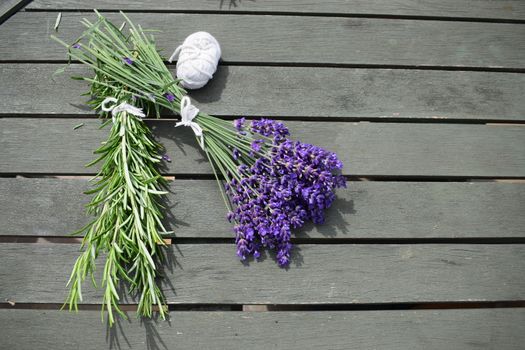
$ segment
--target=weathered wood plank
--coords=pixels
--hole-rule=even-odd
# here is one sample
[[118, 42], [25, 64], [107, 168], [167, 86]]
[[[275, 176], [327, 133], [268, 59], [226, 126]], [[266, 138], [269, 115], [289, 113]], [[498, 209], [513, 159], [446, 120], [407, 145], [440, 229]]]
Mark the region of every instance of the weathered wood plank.
[[325, 0], [321, 2], [308, 0], [276, 0], [254, 1], [228, 0], [182, 0], [178, 1], [160, 0], [135, 1], [131, 0], [117, 0], [109, 2], [101, 0], [90, 1], [89, 5], [85, 2], [77, 0], [58, 1], [54, 0], [34, 0], [27, 9], [48, 10], [66, 9], [85, 10], [90, 10], [94, 8], [101, 10], [145, 10], [168, 11], [233, 11], [273, 13], [283, 13], [357, 15], [371, 15], [429, 16], [446, 17], [516, 19], [525, 19], [525, 4], [520, 1], [465, 0], [461, 1], [447, 0], [429, 0], [425, 1], [407, 0], [393, 2], [380, 0]]
[[[525, 60], [525, 26], [517, 24], [378, 19], [289, 16], [257, 16], [145, 13], [133, 13], [130, 17], [146, 28], [155, 28], [171, 34], [157, 35], [158, 46], [165, 49], [167, 55], [189, 34], [198, 30], [204, 30], [214, 34], [222, 45], [224, 61], [251, 62], [333, 64], [357, 64], [480, 67], [525, 68]], [[65, 50], [50, 38], [57, 13], [35, 12], [24, 12], [17, 14], [4, 24], [0, 36], [0, 59], [5, 60], [44, 60], [65, 59]], [[74, 41], [83, 29], [78, 20], [85, 16], [92, 17], [90, 13], [84, 14], [75, 12], [63, 14], [59, 35], [67, 41]], [[108, 14], [109, 18], [121, 19], [118, 14]]]
[[[327, 343], [333, 350], [368, 349], [378, 349], [399, 350], [423, 348], [428, 349], [464, 349], [495, 348], [503, 350], [521, 349], [525, 339], [523, 328], [525, 321], [525, 309], [512, 309], [385, 311], [351, 312], [347, 311], [333, 312], [190, 312], [172, 311], [170, 322], [144, 320], [142, 324], [135, 319], [135, 313], [130, 313], [130, 321], [122, 321], [105, 337], [107, 326], [100, 322], [100, 314], [96, 311], [82, 311], [77, 314], [51, 310], [0, 310], [1, 336], [6, 349], [32, 350], [43, 349], [73, 349], [98, 350], [116, 346], [122, 349], [147, 349], [156, 348], [151, 344], [158, 344], [158, 348], [175, 347], [179, 349], [265, 349], [273, 348], [297, 350], [326, 348]], [[67, 337], [57, 336], [57, 329], [67, 333]]]
[[[368, 118], [386, 119], [391, 118], [488, 119], [525, 120], [525, 101], [522, 97], [522, 92], [525, 88], [525, 75], [518, 73], [472, 72], [414, 70], [271, 67], [222, 66], [205, 88], [189, 93], [201, 109], [213, 115], [246, 116], [260, 116]], [[72, 65], [65, 74], [52, 76], [63, 64], [2, 64], [0, 68], [0, 114], [7, 116], [14, 114], [83, 115], [91, 112], [82, 104], [80, 95], [86, 91], [88, 84], [68, 78], [72, 75], [91, 76], [89, 70], [79, 65]]]
[[[400, 238], [416, 239], [427, 238], [494, 238], [525, 237], [525, 201], [525, 184], [495, 183], [364, 182], [349, 182], [348, 189], [338, 190], [338, 200], [327, 213], [326, 225], [310, 225], [296, 233], [296, 237], [307, 238], [347, 239]], [[84, 209], [89, 197], [80, 194], [89, 188], [87, 180], [43, 179], [0, 179], [0, 235], [63, 236], [75, 231], [89, 222]], [[169, 215], [166, 221], [177, 237], [217, 238], [232, 237], [232, 226], [225, 219], [225, 208], [215, 181], [203, 180], [177, 180], [171, 183], [167, 203]]]
[[[337, 153], [346, 166], [343, 173], [357, 175], [435, 176], [500, 177], [525, 177], [525, 128], [521, 126], [498, 126], [476, 125], [398, 123], [290, 122], [288, 124], [294, 138], [324, 147]], [[100, 121], [95, 119], [1, 118], [0, 123], [1, 136], [0, 143], [0, 173], [94, 173], [95, 168], [85, 168], [84, 164], [94, 159], [92, 152], [103, 140], [108, 131], [99, 129]], [[187, 128], [173, 128], [175, 122], [152, 120], [148, 123], [167, 150], [167, 154], [175, 161], [166, 165], [165, 174], [211, 174], [211, 169], [205, 155], [199, 150], [191, 130]], [[85, 124], [81, 129], [73, 130], [74, 126], [81, 122]]]
[[[525, 245], [495, 244], [479, 244], [357, 245], [351, 244], [299, 245], [294, 248], [290, 269], [280, 269], [270, 256], [258, 263], [252, 261], [248, 266], [238, 261], [233, 244], [180, 244], [172, 247], [167, 257], [170, 264], [164, 271], [167, 278], [163, 280], [162, 285], [169, 303], [296, 304], [443, 302], [525, 300], [525, 280], [522, 275], [525, 268]], [[80, 245], [65, 244], [2, 243], [0, 247], [2, 262], [0, 266], [0, 299], [23, 303], [62, 303], [67, 294], [65, 286]], [[93, 290], [87, 281], [83, 289], [84, 303], [101, 303], [101, 290]]]
[[1, 24], [20, 9], [31, 0], [0, 0], [0, 24]]

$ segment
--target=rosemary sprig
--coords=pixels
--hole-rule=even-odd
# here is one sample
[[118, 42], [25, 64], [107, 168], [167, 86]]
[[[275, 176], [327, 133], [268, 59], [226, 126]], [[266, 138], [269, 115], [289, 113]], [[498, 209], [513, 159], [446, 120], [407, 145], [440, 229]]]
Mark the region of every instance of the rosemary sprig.
[[[154, 309], [158, 309], [161, 317], [165, 318], [167, 309], [162, 291], [156, 283], [159, 277], [158, 267], [162, 259], [164, 242], [161, 235], [168, 233], [163, 225], [159, 197], [167, 193], [162, 191], [165, 181], [156, 168], [161, 159], [159, 155], [160, 146], [153, 138], [149, 129], [142, 119], [125, 112], [120, 112], [101, 126], [112, 125], [108, 138], [95, 153], [98, 157], [87, 166], [101, 163], [100, 170], [94, 180], [94, 189], [85, 193], [94, 194], [87, 211], [96, 218], [75, 234], [84, 234], [82, 245], [83, 251], [76, 261], [68, 283], [70, 289], [66, 302], [71, 310], [78, 310], [78, 305], [82, 300], [82, 285], [88, 275], [96, 287], [95, 261], [100, 254], [106, 255], [100, 287], [104, 290], [102, 311], [107, 310], [109, 325], [114, 323], [116, 314], [124, 315], [119, 305], [120, 299], [119, 286], [126, 281], [130, 292], [136, 295], [138, 302], [137, 315], [151, 317]], [[69, 55], [94, 69], [94, 77], [72, 77], [90, 82], [90, 104], [93, 109], [99, 109], [105, 97], [116, 97], [119, 103], [125, 102], [159, 114], [158, 108], [152, 101], [151, 96], [133, 86], [143, 87], [144, 69], [140, 65], [140, 58], [150, 56], [151, 42], [133, 40], [123, 35], [120, 30], [100, 16], [96, 22], [83, 21], [87, 29], [72, 47], [53, 37], [68, 47]], [[147, 75], [145, 80], [158, 80], [158, 77]], [[105, 112], [101, 117], [108, 117]], [[76, 57], [70, 54], [76, 52]]]
[[101, 169], [97, 176], [94, 189], [85, 193], [95, 195], [88, 206], [88, 211], [97, 218], [77, 233], [85, 233], [82, 244], [84, 250], [75, 263], [69, 282], [70, 290], [67, 300], [70, 310], [78, 310], [78, 302], [82, 301], [81, 284], [89, 274], [94, 283], [95, 260], [101, 252], [106, 252], [106, 261], [104, 266], [101, 286], [104, 290], [103, 310], [107, 310], [110, 325], [114, 324], [114, 312], [125, 316], [118, 305], [120, 298], [117, 289], [121, 281], [129, 282], [130, 291], [136, 293], [139, 299], [138, 314], [143, 316], [152, 317], [153, 305], [157, 305], [160, 315], [164, 318], [167, 310], [162, 292], [156, 283], [158, 276], [158, 265], [163, 255], [161, 249], [164, 244], [162, 234], [167, 232], [162, 223], [161, 205], [158, 200], [160, 195], [167, 194], [161, 188], [165, 181], [156, 168], [161, 158], [158, 154], [159, 145], [154, 141], [148, 128], [141, 119], [125, 112], [120, 112], [114, 119], [108, 139], [95, 153], [101, 155], [91, 165], [101, 162]]
[[158, 197], [166, 193], [160, 189], [165, 181], [156, 168], [161, 158], [158, 154], [159, 145], [154, 141], [148, 128], [141, 119], [121, 111], [114, 119], [108, 139], [95, 153], [101, 156], [89, 165], [102, 162], [101, 168], [96, 178], [96, 188], [86, 193], [95, 195], [88, 206], [88, 212], [96, 216], [95, 220], [77, 233], [85, 233], [82, 245], [85, 249], [75, 264], [68, 284], [71, 288], [67, 301], [69, 308], [77, 310], [78, 301], [82, 301], [81, 284], [89, 274], [94, 281], [95, 260], [101, 252], [108, 252], [103, 272], [102, 283], [104, 290], [103, 310], [107, 308], [110, 325], [114, 322], [113, 310], [123, 315], [118, 303], [120, 299], [117, 289], [121, 280], [129, 282], [131, 292], [136, 292], [139, 296], [138, 314], [151, 317], [153, 309], [153, 305], [157, 305], [161, 316], [165, 316], [166, 308], [161, 290], [155, 282], [158, 276], [157, 266], [162, 257], [161, 248], [164, 244], [161, 234], [167, 232], [162, 223], [161, 206], [158, 202]]

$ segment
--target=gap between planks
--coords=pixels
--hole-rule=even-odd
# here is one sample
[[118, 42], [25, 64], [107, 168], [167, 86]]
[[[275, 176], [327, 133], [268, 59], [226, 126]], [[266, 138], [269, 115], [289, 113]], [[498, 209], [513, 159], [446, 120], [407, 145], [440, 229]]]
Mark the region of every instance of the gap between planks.
[[[368, 311], [391, 310], [407, 310], [470, 309], [509, 308], [525, 308], [525, 300], [510, 301], [504, 300], [502, 301], [470, 302], [426, 302], [404, 303], [379, 303], [371, 304], [367, 303], [359, 304], [168, 304], [168, 307], [171, 312], [184, 311], [233, 311], [256, 312], [295, 311]], [[60, 310], [64, 304], [56, 303], [18, 303], [14, 300], [7, 299], [0, 302], [0, 309], [21, 309], [44, 310]], [[102, 305], [100, 304], [78, 304], [78, 310], [88, 310], [99, 311]], [[131, 312], [137, 310], [137, 304], [121, 304], [122, 311]]]
[[[440, 238], [330, 238], [332, 239], [308, 237], [304, 238], [291, 237], [291, 243], [298, 245], [338, 245], [345, 244], [354, 245], [358, 244], [367, 245], [401, 244], [405, 245], [452, 244], [494, 245], [507, 244], [525, 244], [525, 237], [462, 237]], [[83, 236], [59, 236], [13, 235], [0, 235], [0, 244], [14, 244], [18, 243], [29, 244], [81, 244]], [[220, 245], [225, 244], [234, 245], [234, 237], [175, 237], [162, 239], [166, 245], [178, 245], [211, 244]]]
[[[520, 184], [525, 183], [525, 178], [486, 178], [464, 177], [422, 177], [424, 178], [410, 176], [402, 177], [376, 176], [364, 177], [360, 176], [354, 177], [356, 176], [345, 176], [348, 181], [386, 181], [401, 181], [440, 182], [486, 182], [509, 183], [513, 183]], [[89, 180], [93, 179], [95, 175], [58, 175], [40, 174], [22, 175], [17, 174], [5, 176], [5, 174], [0, 173], [0, 178], [40, 179], [74, 180]], [[176, 177], [179, 181], [190, 180], [194, 179], [199, 180], [216, 179], [213, 175], [209, 174], [195, 175], [191, 175], [177, 174], [177, 176], [163, 176], [163, 178], [169, 182], [175, 181]]]
[[[438, 116], [408, 118], [404, 117], [392, 117], [388, 115], [384, 115], [371, 117], [335, 117], [313, 116], [295, 116], [273, 115], [264, 115], [265, 119], [285, 121], [300, 121], [316, 123], [337, 122], [356, 123], [380, 123], [384, 124], [388, 123], [425, 124], [463, 124], [476, 125], [499, 126], [525, 126], [525, 120], [499, 119], [484, 118], [472, 119], [442, 117]], [[0, 112], [0, 119], [17, 119], [15, 118], [27, 119], [102, 119], [96, 114], [62, 114], [58, 115], [54, 114], [44, 114], [31, 113], [27, 114], [21, 113], [14, 114]], [[149, 120], [156, 120], [164, 122], [179, 122], [181, 118], [177, 118], [172, 115], [161, 115], [159, 119], [149, 118]], [[229, 115], [214, 114], [215, 117], [227, 120], [234, 120], [239, 118], [239, 116]], [[242, 114], [246, 120], [259, 120], [262, 116], [251, 116]]]
[[[504, 23], [524, 24], [525, 20], [483, 17], [445, 16], [415, 15], [376, 14], [372, 13], [348, 13], [326, 12], [305, 12], [283, 11], [271, 11], [211, 10], [192, 10], [188, 9], [184, 10], [152, 9], [125, 9], [124, 13], [143, 13], [180, 14], [195, 14], [218, 15], [266, 16], [322, 17], [349, 18], [361, 18], [402, 20], [440, 21], [455, 22]], [[63, 12], [68, 13], [89, 12], [90, 8], [70, 9], [63, 8], [49, 9], [27, 8], [25, 12]], [[101, 13], [119, 13], [120, 10], [104, 8], [96, 9]]]
[[0, 25], [6, 21], [12, 16], [16, 13], [20, 11], [32, 1], [33, 0], [2, 0], [4, 1], [0, 1]]
[[[255, 62], [249, 61], [234, 61], [221, 59], [218, 64], [220, 66], [235, 66], [258, 67], [281, 67], [304, 68], [323, 68], [327, 69], [332, 68], [361, 69], [381, 69], [400, 70], [443, 71], [458, 71], [481, 72], [514, 73], [525, 73], [525, 68], [511, 67], [487, 66], [451, 66], [423, 65], [415, 64], [411, 65], [393, 64], [383, 64], [343, 63], [337, 63], [325, 62], [321, 63], [311, 62], [275, 62], [259, 61]], [[30, 65], [37, 64], [80, 64], [80, 61], [70, 61], [59, 59], [2, 59], [0, 56], [0, 64], [26, 64]], [[176, 66], [176, 61], [170, 62], [165, 61], [164, 64], [169, 67]]]

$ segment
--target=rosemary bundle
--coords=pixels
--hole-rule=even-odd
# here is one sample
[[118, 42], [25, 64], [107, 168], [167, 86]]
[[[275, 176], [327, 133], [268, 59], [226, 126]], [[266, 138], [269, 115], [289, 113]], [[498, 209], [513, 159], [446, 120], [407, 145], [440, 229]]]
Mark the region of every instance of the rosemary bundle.
[[[98, 158], [86, 166], [90, 166], [100, 163], [100, 170], [93, 180], [95, 188], [85, 193], [94, 195], [88, 206], [88, 213], [94, 215], [95, 219], [74, 234], [84, 234], [82, 245], [83, 251], [74, 265], [68, 284], [70, 288], [66, 303], [70, 310], [78, 310], [78, 303], [82, 301], [82, 284], [88, 275], [96, 287], [95, 261], [101, 253], [105, 253], [106, 259], [103, 270], [101, 286], [104, 290], [102, 312], [107, 309], [109, 325], [114, 324], [114, 312], [124, 315], [119, 306], [119, 285], [127, 281], [129, 290], [138, 300], [137, 315], [151, 317], [155, 307], [164, 319], [167, 311], [163, 294], [157, 283], [159, 275], [158, 268], [163, 256], [163, 235], [168, 233], [162, 223], [162, 207], [159, 202], [160, 196], [167, 194], [162, 189], [166, 183], [156, 167], [162, 158], [159, 154], [161, 147], [153, 138], [149, 129], [142, 119], [141, 107], [149, 111], [157, 107], [143, 100], [137, 100], [126, 84], [112, 78], [108, 73], [113, 69], [132, 81], [134, 73], [127, 68], [132, 59], [149, 54], [150, 45], [141, 45], [140, 41], [133, 42], [126, 53], [127, 59], [121, 59], [122, 53], [108, 50], [101, 42], [129, 42], [111, 23], [99, 19], [96, 23], [84, 21], [88, 29], [69, 49], [84, 53], [75, 57], [94, 69], [94, 77], [72, 77], [90, 82], [91, 87], [88, 93], [92, 98], [89, 102], [93, 109], [100, 110], [101, 117], [109, 119], [100, 126], [112, 125], [108, 138], [96, 152]], [[111, 107], [103, 106], [108, 102], [114, 103]], [[108, 101], [104, 96], [113, 96]], [[102, 24], [107, 31], [101, 31]]]

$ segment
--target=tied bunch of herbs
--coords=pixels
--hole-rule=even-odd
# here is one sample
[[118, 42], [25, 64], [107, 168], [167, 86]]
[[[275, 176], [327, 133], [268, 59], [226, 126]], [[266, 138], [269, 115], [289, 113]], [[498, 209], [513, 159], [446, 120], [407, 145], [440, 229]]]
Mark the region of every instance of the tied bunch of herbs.
[[[317, 224], [324, 222], [324, 211], [334, 202], [336, 189], [345, 186], [345, 178], [339, 173], [343, 165], [335, 154], [319, 147], [290, 139], [290, 132], [283, 123], [266, 119], [252, 121], [248, 124], [244, 118], [231, 122], [199, 112], [190, 123], [195, 123], [202, 132], [199, 144], [210, 161], [228, 212], [227, 218], [233, 223], [238, 255], [242, 260], [252, 256], [258, 259], [265, 248], [273, 251], [279, 266], [287, 266], [290, 261], [292, 246], [291, 241], [292, 231], [311, 221]], [[120, 96], [128, 102], [158, 116], [161, 108], [180, 114], [186, 92], [172, 76], [156, 48], [154, 38], [139, 26], [135, 26], [124, 14], [125, 22], [119, 29], [99, 13], [95, 23], [83, 20], [88, 29], [80, 40], [72, 44], [63, 43], [68, 49], [69, 57], [94, 68], [95, 78], [80, 78], [92, 84], [92, 106], [98, 109], [106, 96]], [[122, 173], [123, 163], [115, 164], [115, 171]], [[141, 179], [151, 185], [161, 178], [155, 176], [153, 181]], [[158, 159], [157, 155], [150, 154], [149, 161], [153, 162]], [[127, 26], [128, 34], [124, 34], [123, 26]], [[151, 195], [156, 195], [160, 192], [147, 192]], [[138, 150], [144, 156], [148, 154]], [[153, 225], [146, 229], [154, 229]]]
[[[115, 312], [125, 317], [119, 306], [121, 282], [126, 282], [130, 293], [138, 299], [137, 315], [151, 317], [155, 308], [163, 319], [168, 311], [163, 294], [157, 283], [159, 276], [159, 266], [163, 258], [163, 235], [168, 233], [162, 223], [162, 207], [160, 201], [165, 183], [157, 168], [162, 158], [159, 154], [162, 147], [153, 139], [151, 132], [141, 117], [123, 108], [117, 108], [112, 113], [101, 110], [101, 117], [109, 119], [100, 127], [111, 126], [108, 138], [95, 153], [99, 156], [89, 166], [100, 163], [100, 170], [93, 180], [95, 188], [85, 193], [94, 195], [88, 206], [88, 212], [96, 218], [75, 234], [84, 234], [81, 254], [74, 265], [69, 281], [70, 291], [66, 302], [71, 310], [78, 310], [78, 303], [82, 301], [82, 284], [88, 276], [97, 287], [94, 275], [97, 257], [104, 252], [106, 259], [102, 273], [103, 302], [102, 311], [107, 310], [110, 325], [114, 324]], [[91, 87], [87, 95], [91, 96], [89, 103], [93, 109], [100, 110], [109, 95], [115, 103], [112, 107], [125, 104], [158, 114], [158, 106], [152, 103], [153, 97], [148, 95], [148, 99], [136, 99], [136, 93], [128, 87], [141, 82], [136, 76], [135, 68], [139, 70], [141, 57], [159, 57], [152, 42], [144, 36], [144, 32], [135, 29], [130, 36], [124, 36], [120, 30], [100, 16], [94, 24], [84, 18], [83, 23], [88, 29], [70, 46], [57, 38], [53, 38], [68, 47], [69, 56], [94, 69], [94, 77], [72, 77], [90, 83]], [[160, 59], [158, 67], [165, 67], [150, 80], [161, 81], [167, 79], [161, 84], [176, 84], [177, 82], [167, 76], [167, 70]]]

